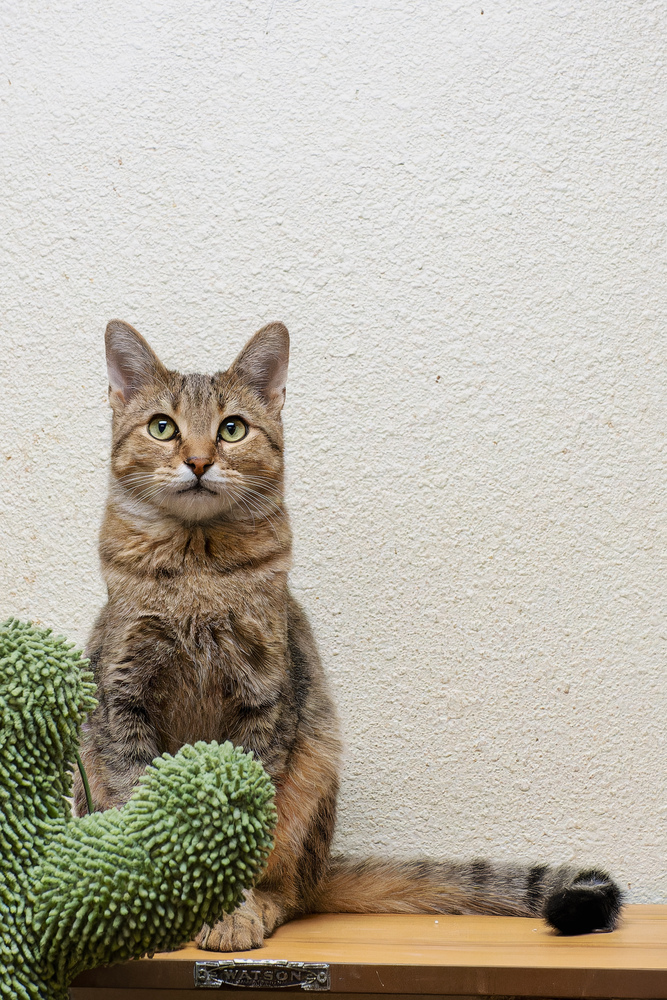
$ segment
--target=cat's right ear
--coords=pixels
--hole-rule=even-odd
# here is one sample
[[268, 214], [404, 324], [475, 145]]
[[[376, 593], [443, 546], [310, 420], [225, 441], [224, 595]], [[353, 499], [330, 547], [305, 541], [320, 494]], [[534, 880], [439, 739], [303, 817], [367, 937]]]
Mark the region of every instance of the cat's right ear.
[[105, 339], [110, 401], [125, 404], [139, 391], [151, 384], [165, 383], [167, 371], [143, 337], [131, 325], [119, 320], [111, 320], [106, 327]]

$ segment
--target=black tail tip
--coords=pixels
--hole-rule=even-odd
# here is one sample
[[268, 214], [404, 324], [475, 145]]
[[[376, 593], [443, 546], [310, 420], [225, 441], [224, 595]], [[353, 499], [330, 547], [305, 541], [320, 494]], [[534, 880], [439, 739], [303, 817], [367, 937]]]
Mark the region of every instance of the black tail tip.
[[550, 925], [564, 935], [575, 935], [589, 933], [596, 931], [611, 931], [616, 927], [622, 904], [622, 894], [619, 888], [606, 873], [597, 869], [591, 869], [580, 873], [571, 884], [549, 896], [545, 902], [544, 917]]

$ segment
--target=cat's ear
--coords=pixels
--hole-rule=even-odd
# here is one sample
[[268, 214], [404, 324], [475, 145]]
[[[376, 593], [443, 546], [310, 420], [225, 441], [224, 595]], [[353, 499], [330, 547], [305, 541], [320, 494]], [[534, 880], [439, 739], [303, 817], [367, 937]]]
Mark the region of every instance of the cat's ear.
[[267, 407], [277, 417], [284, 406], [289, 356], [289, 335], [287, 329], [282, 323], [277, 322], [266, 325], [251, 338], [234, 361], [229, 372], [251, 387], [260, 397]]
[[111, 402], [127, 403], [137, 392], [151, 384], [165, 383], [167, 371], [143, 337], [131, 325], [119, 320], [111, 320], [106, 327], [105, 339], [107, 367]]

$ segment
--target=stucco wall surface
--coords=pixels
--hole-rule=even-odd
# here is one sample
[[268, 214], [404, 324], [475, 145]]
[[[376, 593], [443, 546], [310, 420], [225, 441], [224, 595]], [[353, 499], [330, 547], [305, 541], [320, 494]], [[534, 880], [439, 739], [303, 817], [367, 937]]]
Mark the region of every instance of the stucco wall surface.
[[115, 315], [139, 327], [169, 366], [210, 371], [227, 365], [246, 337], [267, 320], [283, 319], [293, 334], [293, 358], [286, 410], [290, 504], [296, 535], [294, 586], [311, 616], [341, 709], [347, 747], [337, 846], [350, 851], [591, 861], [611, 866], [636, 901], [666, 901], [665, 456], [665, 7], [653, 1], [345, 0], [12, 2], [1, 9], [0, 124], [1, 216], [0, 613], [35, 618], [82, 641], [103, 598], [95, 545], [105, 492], [109, 429], [101, 333]]

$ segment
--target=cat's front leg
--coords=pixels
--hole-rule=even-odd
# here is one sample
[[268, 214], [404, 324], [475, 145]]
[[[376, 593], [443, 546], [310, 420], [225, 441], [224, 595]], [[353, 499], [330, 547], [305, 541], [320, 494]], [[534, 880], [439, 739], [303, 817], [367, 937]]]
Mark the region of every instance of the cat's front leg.
[[[81, 756], [91, 794], [93, 811], [100, 812], [116, 807], [121, 807], [127, 802], [133, 790], [146, 767], [158, 754], [151, 749], [146, 755], [145, 761], [129, 762], [121, 769], [107, 766], [102, 754], [91, 753], [84, 744], [81, 749]], [[73, 796], [74, 812], [76, 816], [85, 816], [88, 812], [88, 804], [82, 776], [77, 765], [74, 772], [73, 783]]]
[[265, 938], [278, 926], [284, 922], [287, 913], [279, 895], [273, 892], [255, 889], [245, 891], [245, 901], [230, 914], [226, 915], [212, 927], [205, 924], [196, 939], [197, 947], [203, 950], [222, 952], [244, 951], [261, 947]]
[[[88, 781], [95, 811], [102, 811], [125, 804], [145, 769], [160, 753], [157, 736], [148, 712], [136, 692], [118, 684], [116, 687], [98, 688], [99, 704], [86, 723], [82, 734], [81, 757]], [[77, 815], [83, 815], [88, 811], [82, 777], [77, 771], [74, 777], [74, 807]]]

